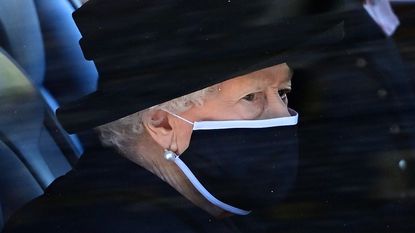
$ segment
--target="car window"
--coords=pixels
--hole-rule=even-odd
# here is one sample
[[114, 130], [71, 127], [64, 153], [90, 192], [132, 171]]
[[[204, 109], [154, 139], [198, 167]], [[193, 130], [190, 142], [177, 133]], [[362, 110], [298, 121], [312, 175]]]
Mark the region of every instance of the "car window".
[[[232, 0], [204, 2], [127, 0], [132, 4], [143, 2], [147, 10], [131, 16], [129, 6], [103, 8], [113, 14], [106, 14], [82, 7], [88, 0], [67, 0], [14, 2], [0, 1], [0, 188], [0, 231], [12, 232], [22, 229], [38, 231], [59, 229], [98, 232], [262, 232], [415, 232], [415, 3], [409, 1], [358, 1], [308, 2], [299, 0], [286, 2], [261, 0], [253, 2]], [[282, 20], [266, 24], [277, 15], [284, 16]], [[245, 11], [240, 20], [231, 17]], [[301, 17], [287, 17], [294, 13], [301, 12]], [[268, 6], [261, 15], [255, 10]], [[191, 22], [200, 23], [199, 27], [192, 27]], [[147, 157], [148, 150], [158, 152]], [[123, 18], [114, 24], [113, 17]]]

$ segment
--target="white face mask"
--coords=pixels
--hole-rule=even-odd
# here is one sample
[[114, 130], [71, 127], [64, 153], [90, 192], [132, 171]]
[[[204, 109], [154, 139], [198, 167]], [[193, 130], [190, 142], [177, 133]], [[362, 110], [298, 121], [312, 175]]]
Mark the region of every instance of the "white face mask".
[[198, 121], [192, 122], [176, 114], [170, 112], [166, 110], [163, 110], [174, 116], [192, 125], [193, 125], [193, 131], [200, 130], [228, 129], [237, 128], [263, 128], [283, 126], [287, 126], [296, 125], [298, 122], [298, 113], [292, 109], [288, 109], [291, 116], [257, 120], [233, 120], [211, 121]]
[[[193, 133], [189, 147], [180, 157], [169, 151], [165, 154], [166, 159], [173, 161], [182, 171], [200, 193], [211, 203], [231, 213], [242, 215], [247, 215], [254, 209], [261, 208], [265, 205], [273, 204], [282, 198], [291, 184], [291, 180], [295, 176], [297, 164], [297, 140], [290, 140], [296, 136], [295, 129], [287, 126], [295, 126], [298, 121], [298, 113], [293, 110], [289, 109], [291, 116], [261, 120], [243, 120], [209, 121], [192, 122], [173, 113], [169, 113], [186, 122], [193, 125]], [[278, 186], [278, 192], [272, 193], [273, 186]]]

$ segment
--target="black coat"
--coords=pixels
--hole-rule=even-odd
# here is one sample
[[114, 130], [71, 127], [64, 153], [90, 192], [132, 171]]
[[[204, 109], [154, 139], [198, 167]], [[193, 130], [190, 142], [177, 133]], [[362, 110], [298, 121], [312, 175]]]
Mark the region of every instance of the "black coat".
[[258, 232], [263, 226], [253, 221], [252, 217], [246, 217], [236, 216], [219, 221], [201, 209], [195, 206], [169, 185], [153, 174], [118, 154], [114, 150], [96, 147], [83, 156], [75, 168], [65, 175], [54, 181], [47, 189], [43, 195], [37, 198], [21, 209], [9, 220], [4, 229], [4, 233], [35, 232], [124, 232], [241, 232], [254, 227], [247, 232]]
[[415, 232], [415, 210], [414, 205], [415, 175], [415, 94], [414, 75], [408, 73], [400, 57], [399, 51], [393, 40], [384, 36], [380, 29], [364, 11], [356, 11], [354, 16], [345, 21], [345, 39], [340, 46], [332, 48], [326, 52], [327, 57], [302, 70], [296, 70], [293, 79], [293, 94], [289, 97], [291, 105], [300, 113], [299, 131], [300, 149], [300, 161], [295, 189], [291, 191], [291, 198], [285, 202], [290, 202], [291, 222], [287, 222], [287, 227], [294, 232], [409, 232]]
[[4, 233], [13, 232], [144, 232], [240, 232], [231, 218], [223, 220], [217, 220], [191, 203], [170, 186], [156, 176], [132, 162], [124, 158], [113, 150], [101, 148], [96, 148], [83, 156], [75, 168], [67, 174], [59, 178], [48, 187], [44, 194], [31, 202], [19, 211], [9, 220], [4, 229]]

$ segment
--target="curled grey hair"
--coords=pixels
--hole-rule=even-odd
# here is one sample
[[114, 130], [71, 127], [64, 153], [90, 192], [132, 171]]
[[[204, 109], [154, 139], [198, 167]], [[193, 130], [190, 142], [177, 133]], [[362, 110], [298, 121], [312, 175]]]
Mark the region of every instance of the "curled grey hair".
[[187, 110], [194, 106], [202, 106], [205, 99], [210, 95], [216, 92], [217, 86], [215, 85], [189, 94], [152, 107], [135, 113], [96, 128], [99, 131], [100, 139], [103, 145], [114, 147], [124, 155], [129, 156], [133, 155], [134, 149], [138, 142], [138, 137], [143, 131], [143, 114], [148, 111], [156, 109], [164, 109], [170, 112], [178, 114]]

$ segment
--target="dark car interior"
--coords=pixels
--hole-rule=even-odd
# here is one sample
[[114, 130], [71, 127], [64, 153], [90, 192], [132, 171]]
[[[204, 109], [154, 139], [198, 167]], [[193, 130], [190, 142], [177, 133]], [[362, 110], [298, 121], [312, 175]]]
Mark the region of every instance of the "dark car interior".
[[[88, 142], [88, 133], [75, 135], [68, 135], [56, 119], [55, 110], [63, 103], [74, 100], [95, 90], [98, 75], [93, 63], [84, 59], [79, 43], [81, 36], [70, 14], [83, 3], [77, 0], [0, 0], [0, 172], [0, 231], [7, 220], [15, 211], [31, 200], [42, 194], [46, 187], [58, 177], [63, 175], [71, 169], [82, 154], [84, 145]], [[401, 26], [394, 38], [411, 75], [415, 73], [415, 26], [415, 3], [404, 3], [397, 1], [394, 6], [401, 21]], [[301, 96], [293, 96], [293, 104], [300, 102]], [[305, 85], [298, 84], [300, 88]], [[362, 59], [360, 63], [366, 62]]]
[[62, 0], [53, 1], [41, 0], [25, 0], [21, 1], [1, 0], [0, 5], [0, 134], [0, 163], [2, 174], [0, 181], [0, 229], [8, 218], [20, 207], [27, 202], [43, 193], [43, 191], [53, 180], [69, 171], [83, 152], [81, 140], [78, 135], [67, 135], [60, 126], [55, 117], [54, 112], [61, 103], [78, 98], [94, 90], [96, 84], [97, 74], [93, 63], [85, 60], [79, 47], [78, 42], [80, 35], [70, 15], [81, 2]]

